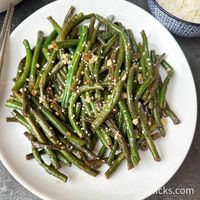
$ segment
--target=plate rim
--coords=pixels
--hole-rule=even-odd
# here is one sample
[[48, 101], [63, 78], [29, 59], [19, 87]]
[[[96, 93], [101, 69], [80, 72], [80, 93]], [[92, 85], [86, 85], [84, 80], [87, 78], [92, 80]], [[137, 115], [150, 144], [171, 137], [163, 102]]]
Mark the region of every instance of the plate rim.
[[[190, 131], [194, 134], [192, 135], [191, 140], [188, 146], [188, 149], [182, 161], [178, 164], [176, 169], [171, 173], [170, 177], [163, 181], [162, 187], [172, 178], [179, 169], [183, 163], [187, 156], [192, 144], [196, 130], [198, 113], [198, 101], [197, 94], [196, 85], [192, 71], [189, 63], [187, 58], [184, 53], [181, 47], [172, 34], [161, 24], [147, 11], [141, 7], [133, 3], [126, 0], [117, 0], [118, 2], [126, 4], [132, 7], [136, 7], [147, 14], [148, 16], [149, 17], [154, 19], [155, 23], [160, 24], [165, 32], [167, 32], [169, 36], [177, 45], [180, 51], [182, 57], [187, 65], [187, 67], [190, 73], [191, 78], [191, 82], [193, 86], [194, 91], [195, 109], [195, 121], [194, 119], [195, 124], [192, 131]], [[39, 191], [32, 186], [24, 180], [24, 178], [18, 175], [15, 171], [9, 163], [8, 165], [7, 158], [2, 154], [1, 147], [0, 149], [0, 159], [3, 164], [5, 167], [15, 180], [16, 180], [24, 187], [30, 192], [42, 199], [55, 200], [55, 199]], [[10, 36], [12, 36], [11, 37], [17, 33], [21, 26], [22, 25], [27, 21], [34, 15], [46, 7], [58, 2], [59, 1], [53, 1], [43, 6], [34, 12], [21, 22], [12, 32]], [[145, 199], [152, 195], [153, 193], [157, 191], [154, 191], [148, 194], [146, 193]], [[64, 1], [65, 0], [61, 0], [61, 2]]]

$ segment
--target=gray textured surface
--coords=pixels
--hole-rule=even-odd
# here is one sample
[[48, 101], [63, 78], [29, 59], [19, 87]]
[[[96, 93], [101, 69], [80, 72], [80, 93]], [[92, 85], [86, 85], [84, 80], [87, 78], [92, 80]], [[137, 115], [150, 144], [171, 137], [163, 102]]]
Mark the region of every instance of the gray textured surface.
[[[200, 139], [200, 125], [198, 120], [197, 124], [196, 131], [193, 143], [188, 155], [184, 162], [178, 171], [170, 181], [166, 184], [165, 188], [195, 188], [195, 194], [190, 196], [186, 195], [153, 195], [146, 199], [151, 200], [161, 200], [159, 199], [168, 200], [174, 199], [181, 200], [185, 200], [187, 199], [196, 200], [200, 199], [200, 179], [199, 175], [200, 163], [200, 147], [199, 143]], [[39, 198], [29, 192], [14, 179], [5, 168], [0, 161], [0, 200], [41, 200]], [[195, 38], [191, 39], [187, 38], [175, 37], [178, 42], [182, 48], [190, 64], [194, 77], [196, 85], [198, 96], [200, 91], [200, 42], [199, 38]], [[24, 0], [21, 4], [16, 7], [14, 19], [12, 25], [12, 30], [16, 27], [26, 18], [32, 13], [41, 7], [54, 0]], [[129, 0], [132, 2], [148, 11], [146, 0]], [[4, 14], [0, 14], [0, 28], [4, 19]], [[133, 21], [134, 24], [134, 18]], [[199, 100], [198, 103], [199, 106]]]

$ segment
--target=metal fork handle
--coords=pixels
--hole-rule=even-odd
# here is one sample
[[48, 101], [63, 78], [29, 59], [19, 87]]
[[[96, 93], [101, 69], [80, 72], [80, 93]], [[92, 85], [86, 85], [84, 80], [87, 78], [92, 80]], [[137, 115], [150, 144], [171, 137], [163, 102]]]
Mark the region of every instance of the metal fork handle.
[[14, 9], [14, 5], [11, 3], [7, 11], [6, 15], [2, 28], [0, 36], [0, 75], [1, 77], [1, 73], [3, 65], [4, 60], [5, 52], [7, 41], [8, 40], [11, 26], [11, 22], [13, 17]]

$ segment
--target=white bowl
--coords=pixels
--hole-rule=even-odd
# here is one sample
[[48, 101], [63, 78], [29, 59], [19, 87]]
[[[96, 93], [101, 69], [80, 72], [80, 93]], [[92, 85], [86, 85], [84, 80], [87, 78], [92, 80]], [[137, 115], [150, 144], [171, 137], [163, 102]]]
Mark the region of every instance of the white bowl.
[[[29, 190], [43, 199], [48, 200], [141, 200], [153, 193], [166, 183], [174, 174], [180, 166], [184, 159], [190, 147], [194, 134], [197, 116], [197, 100], [194, 82], [190, 68], [184, 54], [175, 40], [171, 35], [155, 18], [145, 11], [135, 5], [123, 0], [58, 0], [42, 8], [30, 16], [13, 31], [10, 38], [5, 55], [5, 64], [2, 71], [2, 77], [0, 83], [0, 159], [15, 178]], [[47, 21], [47, 16], [52, 15], [59, 24], [62, 24], [67, 11], [71, 5], [75, 6], [78, 12], [89, 13], [93, 12], [104, 16], [115, 15], [117, 21], [122, 22], [127, 28], [131, 28], [134, 32], [137, 41], [141, 41], [140, 31], [145, 30], [149, 39], [149, 49], [155, 49], [159, 54], [166, 53], [167, 59], [174, 68], [175, 72], [174, 78], [170, 84], [168, 94], [168, 101], [181, 120], [181, 125], [175, 126], [169, 121], [167, 128], [167, 136], [155, 142], [162, 157], [162, 161], [158, 163], [153, 160], [149, 151], [145, 152], [140, 152], [141, 162], [134, 170], [126, 170], [126, 162], [124, 162], [110, 179], [106, 180], [103, 173], [108, 167], [102, 165], [101, 172], [97, 178], [89, 176], [75, 167], [68, 168], [63, 166], [62, 172], [66, 173], [69, 178], [68, 184], [63, 183], [46, 173], [34, 160], [26, 161], [25, 155], [31, 151], [31, 146], [27, 140], [23, 137], [24, 128], [20, 125], [15, 123], [7, 124], [5, 118], [12, 115], [10, 115], [11, 110], [4, 106], [5, 101], [9, 98], [10, 92], [13, 85], [12, 80], [16, 73], [17, 68], [17, 64], [25, 54], [25, 50], [21, 42], [26, 38], [30, 42], [31, 48], [36, 44], [38, 30], [42, 30], [47, 36], [52, 30], [52, 25]]]

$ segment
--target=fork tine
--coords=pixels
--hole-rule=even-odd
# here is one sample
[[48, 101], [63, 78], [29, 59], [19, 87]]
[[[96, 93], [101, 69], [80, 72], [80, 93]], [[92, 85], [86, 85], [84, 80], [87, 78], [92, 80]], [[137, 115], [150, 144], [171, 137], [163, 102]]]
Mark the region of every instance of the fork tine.
[[14, 5], [11, 3], [7, 12], [6, 15], [2, 29], [0, 36], [0, 74], [1, 76], [1, 72], [3, 64], [4, 59], [5, 49], [7, 43], [7, 39], [8, 41], [10, 31], [11, 23], [14, 11]]

